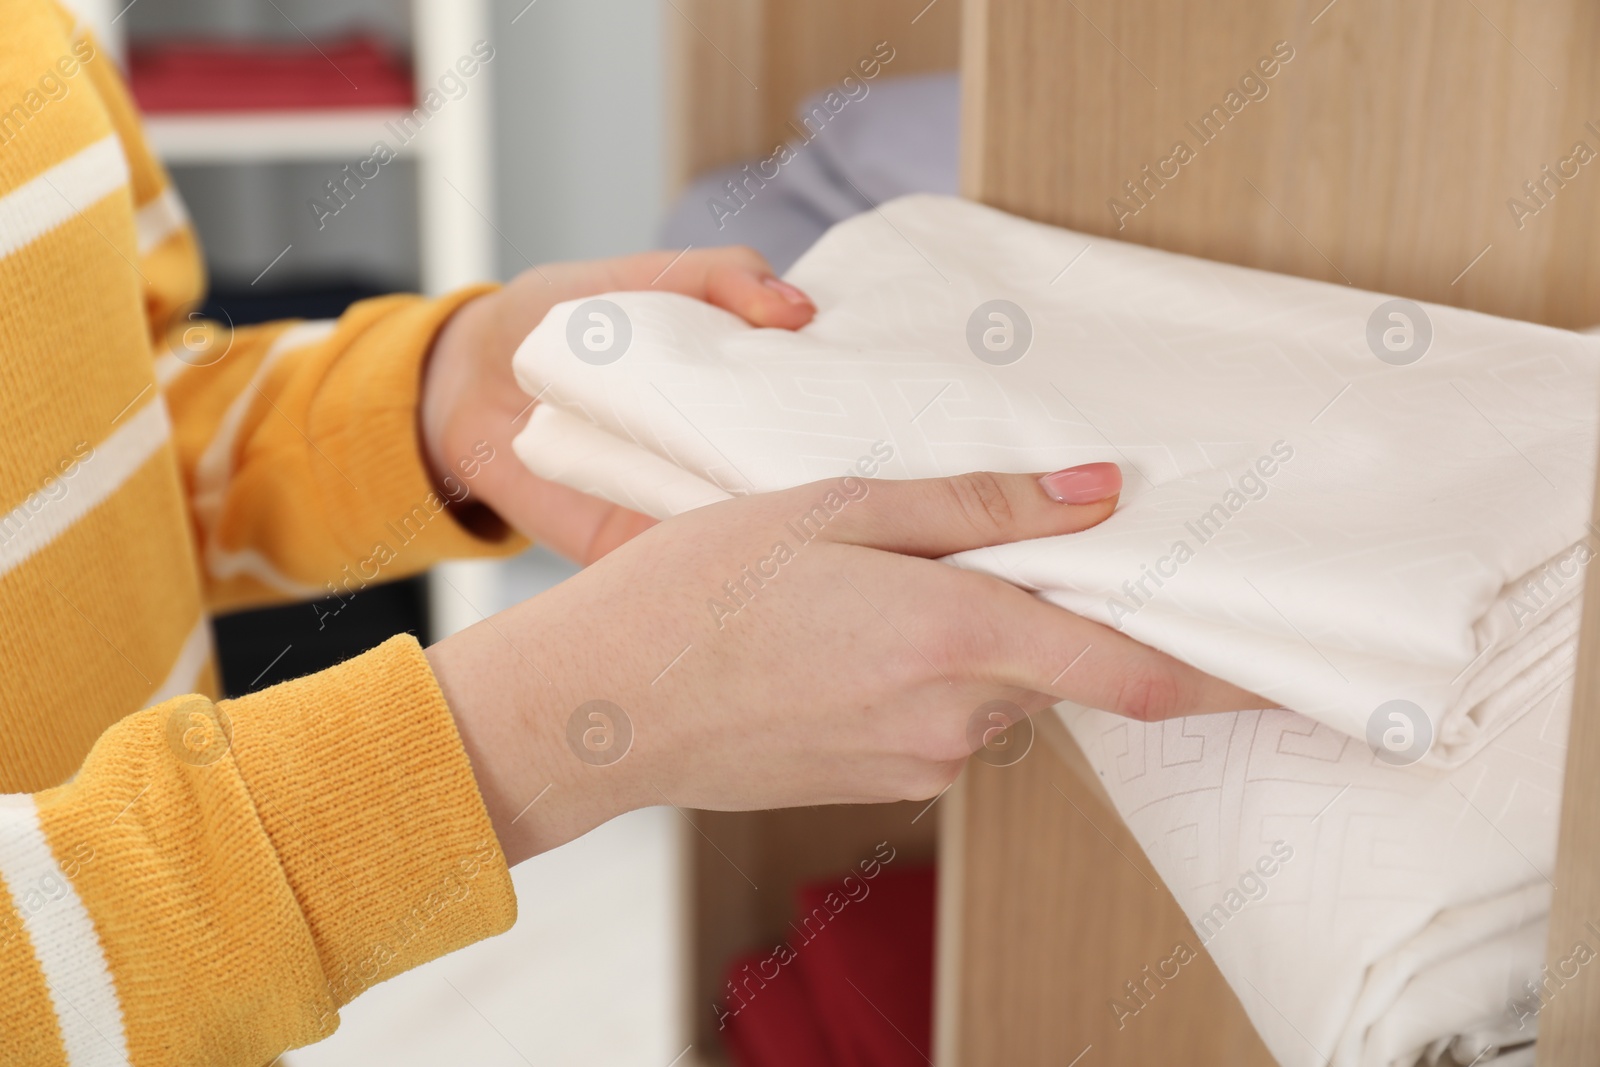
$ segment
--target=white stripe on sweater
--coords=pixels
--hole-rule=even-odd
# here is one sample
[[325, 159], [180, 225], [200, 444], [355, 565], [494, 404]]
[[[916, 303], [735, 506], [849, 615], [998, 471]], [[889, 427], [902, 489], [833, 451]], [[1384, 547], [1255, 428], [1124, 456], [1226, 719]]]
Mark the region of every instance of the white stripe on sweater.
[[59, 5], [75, 18], [72, 30], [72, 38], [75, 42], [85, 37], [88, 33], [93, 32], [97, 40], [102, 42], [112, 40], [115, 34], [109, 32], [111, 12], [106, 5], [90, 0], [58, 0]]
[[195, 692], [201, 672], [210, 660], [211, 650], [210, 630], [207, 618], [202, 615], [186, 638], [167, 676], [146, 701], [144, 706], [149, 707], [177, 696]]
[[154, 362], [154, 375], [158, 389], [164, 389], [180, 374], [192, 365], [182, 360], [170, 349], [157, 357]]
[[185, 227], [189, 221], [185, 208], [174, 187], [170, 185], [155, 198], [137, 209], [135, 215], [139, 256], [145, 256], [168, 238]]
[[96, 929], [74, 886], [56, 862], [41, 827], [32, 795], [0, 795], [0, 872], [49, 989], [68, 1063], [72, 1067], [126, 1067], [129, 1055], [120, 1003]]
[[109, 134], [33, 178], [0, 198], [0, 258], [7, 256], [61, 225], [105, 197], [126, 185], [129, 173], [120, 143], [114, 134]]
[[210, 576], [219, 582], [245, 574], [284, 594], [300, 597], [320, 596], [324, 591], [285, 576], [260, 552], [251, 548], [232, 550], [222, 547], [217, 533], [234, 471], [234, 454], [245, 418], [262, 396], [258, 390], [276, 365], [293, 352], [330, 337], [338, 324], [334, 320], [302, 322], [288, 328], [273, 341], [247, 386], [233, 399], [197, 462], [194, 475], [193, 508], [200, 525], [205, 566]]
[[8, 514], [0, 515], [0, 579], [37, 553], [119, 489], [168, 440], [171, 428], [164, 402], [156, 396], [65, 472], [55, 475]]

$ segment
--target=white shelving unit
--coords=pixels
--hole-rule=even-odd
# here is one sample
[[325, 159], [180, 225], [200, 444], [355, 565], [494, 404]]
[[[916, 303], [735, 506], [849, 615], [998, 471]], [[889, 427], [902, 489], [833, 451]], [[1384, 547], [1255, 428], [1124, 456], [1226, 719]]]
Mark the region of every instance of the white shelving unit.
[[[407, 143], [389, 133], [389, 125], [413, 114], [405, 108], [231, 112], [165, 113], [148, 117], [145, 128], [154, 149], [168, 165], [335, 161], [354, 162], [368, 157], [379, 138], [418, 167], [417, 223], [421, 253], [419, 272], [423, 290], [433, 296], [496, 276], [492, 163], [492, 78], [478, 76], [460, 99], [453, 99]], [[412, 0], [413, 75], [418, 103], [474, 44], [489, 39], [489, 0]], [[441, 637], [479, 620], [479, 606], [492, 603], [500, 576], [494, 564], [445, 564], [430, 575], [431, 631]], [[76, 9], [115, 57], [126, 55], [121, 24], [110, 0], [77, 0]]]
[[[396, 108], [343, 110], [230, 113], [158, 114], [147, 117], [144, 128], [154, 149], [168, 165], [293, 161], [342, 161], [367, 157], [374, 141], [388, 125], [409, 115], [408, 110]], [[403, 159], [417, 155], [413, 146], [392, 145]]]
[[[418, 219], [422, 252], [421, 277], [425, 291], [434, 295], [495, 275], [493, 229], [487, 218], [493, 210], [492, 160], [490, 154], [492, 81], [476, 77], [465, 95], [449, 102], [437, 121], [426, 122], [413, 141], [401, 146], [385, 126], [411, 113], [401, 107], [364, 110], [169, 113], [149, 117], [145, 126], [155, 149], [168, 164], [203, 164], [359, 160], [367, 157], [380, 137], [419, 166]], [[488, 39], [488, 0], [412, 0], [413, 73], [419, 101], [473, 44]], [[124, 52], [119, 24], [105, 17], [105, 0], [80, 0], [80, 14], [103, 35], [115, 55]]]

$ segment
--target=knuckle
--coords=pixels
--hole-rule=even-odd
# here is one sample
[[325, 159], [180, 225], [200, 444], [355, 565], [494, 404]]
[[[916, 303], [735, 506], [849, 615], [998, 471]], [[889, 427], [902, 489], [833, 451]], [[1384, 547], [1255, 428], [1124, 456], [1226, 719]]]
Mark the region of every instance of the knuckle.
[[947, 729], [920, 729], [908, 753], [920, 763], [927, 765], [943, 765], [963, 762], [971, 753], [972, 749], [966, 738], [963, 723]]
[[938, 796], [955, 781], [965, 764], [964, 759], [927, 763], [899, 777], [895, 784], [894, 793], [895, 798], [904, 801], [928, 801]]
[[[959, 765], [975, 752], [973, 744], [966, 738], [967, 731], [964, 729], [943, 739], [931, 747], [929, 754], [932, 762], [942, 765]], [[981, 746], [981, 732], [979, 742]]]
[[981, 658], [982, 643], [977, 631], [959, 611], [951, 611], [947, 621], [942, 621], [922, 638], [924, 645], [922, 651], [927, 660], [941, 676], [947, 679], [964, 679], [976, 673], [974, 667]]
[[948, 479], [946, 483], [957, 507], [976, 530], [986, 534], [1009, 530], [1015, 519], [1015, 509], [1006, 491], [1002, 479], [994, 473], [981, 471], [969, 473]]
[[1006, 588], [994, 580], [977, 572], [951, 570], [941, 596], [944, 609], [936, 621], [928, 627], [922, 639], [928, 641], [927, 658], [949, 679], [966, 680], [982, 676], [1004, 649], [1005, 615], [997, 606], [994, 595], [996, 590]]
[[767, 267], [767, 259], [751, 245], [737, 244], [723, 247], [719, 253], [727, 260], [742, 266], [754, 269], [763, 269]]
[[1139, 667], [1131, 669], [1120, 678], [1112, 710], [1124, 716], [1146, 722], [1165, 719], [1183, 713], [1183, 687], [1172, 670], [1162, 667]]

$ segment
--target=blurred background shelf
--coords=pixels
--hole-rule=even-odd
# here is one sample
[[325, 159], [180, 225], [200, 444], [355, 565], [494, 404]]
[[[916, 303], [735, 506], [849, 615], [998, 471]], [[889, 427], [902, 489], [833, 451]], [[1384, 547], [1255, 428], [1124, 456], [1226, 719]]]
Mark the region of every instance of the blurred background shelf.
[[[153, 147], [169, 166], [207, 164], [285, 161], [347, 161], [367, 158], [375, 139], [391, 124], [411, 116], [408, 107], [360, 110], [166, 113], [147, 116], [145, 128]], [[393, 145], [402, 157], [415, 153], [414, 145]]]
[[[215, 288], [256, 288], [269, 263], [279, 279], [294, 276], [295, 259], [279, 265], [272, 258], [300, 244], [307, 274], [393, 290], [416, 289], [433, 296], [499, 275], [494, 232], [493, 71], [473, 55], [491, 36], [488, 0], [413, 0], [408, 4], [324, 4], [309, 10], [290, 4], [222, 4], [207, 10], [172, 0], [146, 0], [139, 7], [89, 3], [83, 11], [115, 55], [133, 60], [134, 95], [163, 109], [149, 114], [146, 130], [192, 209], [211, 263]], [[369, 158], [380, 141], [415, 170], [405, 191], [395, 179], [361, 192], [370, 221], [360, 234], [339, 219], [319, 219], [311, 201], [324, 198], [324, 182], [257, 173], [205, 175], [185, 171], [243, 164], [356, 164]], [[484, 601], [498, 575], [483, 568], [448, 565], [428, 581], [426, 626], [403, 626], [433, 640], [478, 620], [471, 603]], [[274, 98], [276, 94], [302, 106], [268, 110], [227, 108], [227, 100]], [[255, 262], [235, 269], [219, 252], [255, 245]], [[371, 108], [323, 107], [357, 98], [363, 93], [387, 104]], [[298, 219], [281, 191], [291, 185], [306, 191]], [[403, 212], [413, 219], [405, 236], [392, 233]], [[448, 76], [461, 91], [441, 95], [438, 82]], [[274, 245], [253, 239], [272, 229], [284, 237]], [[291, 225], [261, 225], [273, 216], [288, 215]], [[457, 66], [465, 56], [476, 72], [468, 78]], [[340, 237], [320, 240], [331, 225]], [[409, 52], [409, 94], [403, 63]], [[412, 107], [394, 102], [409, 95]]]

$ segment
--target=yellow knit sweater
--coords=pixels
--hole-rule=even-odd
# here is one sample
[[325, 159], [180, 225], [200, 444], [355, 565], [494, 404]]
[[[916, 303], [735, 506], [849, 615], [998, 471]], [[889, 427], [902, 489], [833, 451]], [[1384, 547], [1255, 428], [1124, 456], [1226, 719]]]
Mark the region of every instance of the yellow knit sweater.
[[372, 983], [510, 926], [516, 909], [507, 872], [450, 715], [416, 642], [400, 637], [337, 668], [235, 701], [214, 702], [206, 611], [320, 593], [384, 549], [384, 578], [418, 571], [440, 557], [507, 550], [475, 539], [442, 508], [421, 461], [415, 426], [421, 361], [441, 324], [472, 292], [437, 301], [401, 296], [360, 303], [334, 324], [273, 324], [207, 339], [175, 329], [203, 286], [196, 244], [167, 178], [145, 145], [124, 86], [71, 16], [48, 0], [0, 0], [0, 733], [0, 971], [0, 1064], [260, 1064], [333, 1031], [337, 1009]]

